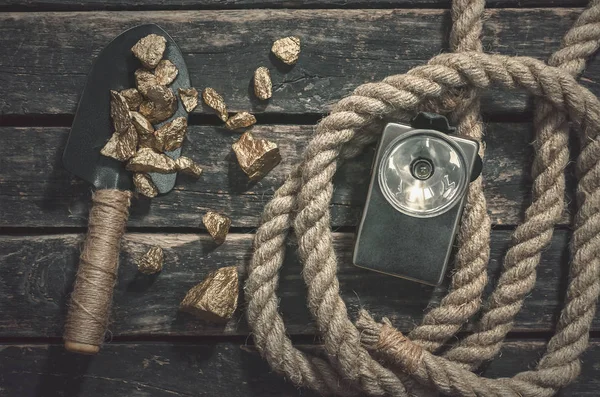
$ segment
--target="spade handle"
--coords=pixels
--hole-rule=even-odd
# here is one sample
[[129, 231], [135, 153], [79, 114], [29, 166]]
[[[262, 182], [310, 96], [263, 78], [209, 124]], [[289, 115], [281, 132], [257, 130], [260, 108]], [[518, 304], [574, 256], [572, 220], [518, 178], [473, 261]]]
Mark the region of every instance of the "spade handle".
[[108, 327], [114, 287], [116, 283], [121, 239], [124, 233], [129, 211], [131, 192], [114, 189], [100, 189], [93, 194], [87, 234], [81, 255], [64, 331], [65, 348], [70, 351], [86, 354], [94, 354], [98, 352], [103, 341]]

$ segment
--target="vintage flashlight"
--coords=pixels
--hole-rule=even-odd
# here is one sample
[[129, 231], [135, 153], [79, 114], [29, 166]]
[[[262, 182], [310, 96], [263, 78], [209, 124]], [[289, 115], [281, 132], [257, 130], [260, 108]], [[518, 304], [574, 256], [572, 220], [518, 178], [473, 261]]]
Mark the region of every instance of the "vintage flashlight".
[[368, 196], [358, 231], [353, 260], [356, 266], [430, 285], [439, 285], [443, 279], [452, 248], [452, 244], [458, 227], [469, 183], [477, 178], [481, 171], [482, 163], [478, 153], [479, 145], [476, 141], [452, 135], [454, 131], [444, 116], [431, 113], [420, 113], [407, 125], [391, 123], [385, 127], [374, 161]]

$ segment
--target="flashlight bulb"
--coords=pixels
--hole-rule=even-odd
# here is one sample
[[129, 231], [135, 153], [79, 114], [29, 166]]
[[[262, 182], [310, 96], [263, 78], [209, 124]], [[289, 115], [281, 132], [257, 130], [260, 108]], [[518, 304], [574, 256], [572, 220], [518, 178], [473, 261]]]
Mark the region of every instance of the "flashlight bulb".
[[465, 162], [458, 146], [439, 133], [423, 131], [400, 137], [391, 143], [389, 147], [382, 156], [379, 169], [379, 185], [387, 201], [396, 209], [411, 216], [422, 217], [430, 217], [438, 215], [446, 211], [459, 201], [467, 186], [467, 172]]
[[433, 165], [431, 161], [427, 159], [418, 159], [413, 162], [411, 169], [412, 175], [416, 178], [420, 180], [426, 180], [430, 178], [433, 173]]

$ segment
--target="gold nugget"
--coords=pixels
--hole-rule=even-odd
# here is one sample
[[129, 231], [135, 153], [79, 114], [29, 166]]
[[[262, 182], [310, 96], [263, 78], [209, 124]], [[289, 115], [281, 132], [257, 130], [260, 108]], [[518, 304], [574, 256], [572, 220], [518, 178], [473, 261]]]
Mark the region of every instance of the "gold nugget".
[[255, 94], [259, 99], [264, 100], [271, 98], [272, 94], [272, 83], [270, 75], [269, 69], [265, 67], [259, 67], [254, 74], [254, 90]]
[[151, 178], [148, 174], [144, 173], [134, 173], [133, 177], [133, 181], [136, 188], [136, 191], [145, 196], [151, 198], [156, 197], [159, 193], [157, 188], [154, 184]]
[[134, 126], [131, 123], [129, 127], [124, 133], [115, 132], [109, 140], [101, 150], [102, 155], [113, 158], [120, 161], [126, 161], [135, 155], [138, 141], [138, 136]]
[[119, 92], [125, 99], [128, 105], [130, 111], [137, 111], [140, 105], [143, 101], [143, 98], [139, 91], [135, 88], [129, 88], [131, 89], [126, 89]]
[[222, 96], [217, 93], [214, 89], [209, 87], [204, 89], [202, 93], [202, 97], [204, 101], [207, 105], [215, 110], [222, 121], [227, 121], [228, 117], [227, 109]]
[[131, 49], [134, 55], [140, 60], [144, 67], [151, 69], [155, 68], [161, 60], [166, 47], [166, 39], [163, 37], [155, 34], [151, 34], [139, 40]]
[[231, 224], [231, 220], [228, 217], [215, 212], [210, 211], [205, 215], [203, 217], [203, 223], [209, 233], [217, 244], [222, 244], [225, 240]]
[[256, 119], [255, 116], [247, 112], [239, 112], [233, 116], [228, 119], [226, 123], [226, 127], [231, 130], [248, 127], [256, 123]]
[[200, 177], [203, 171], [201, 167], [192, 160], [190, 158], [182, 156], [175, 160], [177, 167], [178, 171], [192, 176], [198, 178]]
[[136, 83], [137, 90], [144, 96], [147, 97], [148, 91], [150, 88], [159, 85], [158, 80], [155, 75], [151, 72], [147, 70], [143, 69], [137, 69], [134, 74]]
[[209, 321], [221, 323], [226, 322], [232, 317], [237, 307], [238, 296], [239, 292], [239, 284], [237, 268], [234, 266], [219, 269], [211, 273], [199, 284], [190, 289], [183, 300], [180, 305], [180, 310], [187, 312], [200, 318]]
[[198, 91], [194, 88], [190, 88], [186, 89], [182, 88], [178, 88], [179, 94], [184, 107], [188, 113], [193, 111], [197, 107], [198, 103], [198, 95], [199, 97]]
[[138, 269], [141, 273], [146, 274], [154, 274], [162, 271], [163, 264], [164, 258], [164, 254], [162, 248], [155, 246], [150, 248], [148, 252], [142, 256], [138, 263]]
[[116, 91], [111, 90], [110, 93], [111, 97], [110, 106], [110, 112], [113, 123], [114, 128], [116, 133], [121, 134], [128, 130], [131, 125], [131, 118], [128, 105], [126, 100], [121, 94]]
[[271, 50], [274, 55], [282, 61], [288, 65], [292, 65], [296, 63], [299, 57], [300, 51], [300, 37], [291, 36], [279, 39], [274, 42]]
[[241, 168], [247, 174], [251, 180], [255, 181], [260, 179], [266, 175], [271, 170], [278, 165], [281, 160], [279, 149], [276, 144], [264, 139], [254, 139], [253, 135], [249, 132], [245, 132], [238, 141], [233, 144], [232, 147], [236, 155]]
[[184, 117], [179, 117], [165, 124], [155, 132], [156, 149], [162, 152], [167, 151], [171, 151], [181, 147], [186, 134], [187, 124], [187, 119]]
[[169, 60], [161, 60], [155, 69], [154, 73], [159, 84], [164, 85], [168, 85], [172, 83], [175, 79], [177, 77], [178, 71], [177, 67]]
[[157, 103], [150, 101], [145, 101], [140, 105], [139, 112], [145, 117], [152, 123], [154, 124], [162, 122], [170, 118], [174, 114], [177, 109], [177, 100], [174, 95], [171, 97], [167, 97], [167, 102]]
[[150, 148], [140, 148], [137, 152], [134, 157], [132, 157], [126, 166], [127, 170], [135, 172], [146, 172], [169, 173], [175, 172], [177, 168], [174, 160], [163, 154], [157, 152]]
[[132, 118], [132, 122], [141, 140], [146, 140], [154, 136], [154, 129], [152, 123], [141, 114], [132, 110], [130, 113]]

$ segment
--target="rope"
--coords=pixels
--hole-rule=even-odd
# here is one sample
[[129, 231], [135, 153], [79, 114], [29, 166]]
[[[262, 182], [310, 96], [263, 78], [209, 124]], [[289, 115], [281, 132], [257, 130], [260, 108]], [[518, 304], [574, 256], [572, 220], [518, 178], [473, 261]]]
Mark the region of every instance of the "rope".
[[[600, 101], [572, 77], [585, 63], [580, 60], [595, 51], [600, 34], [598, 2], [594, 1], [565, 38], [563, 48], [554, 55], [549, 66], [532, 58], [489, 55], [473, 52], [440, 55], [403, 75], [390, 76], [379, 83], [364, 84], [334, 107], [331, 114], [318, 124], [315, 135], [305, 151], [303, 163], [296, 167], [265, 208], [255, 239], [255, 248], [245, 288], [249, 320], [257, 347], [275, 371], [282, 373], [298, 385], [305, 385], [324, 394], [354, 395], [360, 391], [373, 395], [410, 395], [415, 381], [449, 394], [474, 396], [505, 395], [540, 396], [553, 394], [576, 377], [579, 371], [578, 358], [587, 345], [587, 337], [600, 287], [598, 253], [600, 246], [600, 141], [595, 140], [600, 129]], [[505, 260], [505, 269], [476, 333], [441, 358], [430, 353], [456, 332], [471, 314], [479, 308], [478, 301], [460, 313], [460, 303], [480, 298], [486, 265], [478, 262], [489, 255], [473, 247], [488, 247], [489, 232], [464, 218], [459, 241], [465, 251], [465, 258], [453, 278], [451, 294], [458, 290], [455, 300], [444, 300], [432, 318], [448, 320], [425, 325], [431, 330], [443, 329], [437, 334], [420, 331], [413, 342], [387, 324], [383, 327], [361, 312], [357, 329], [349, 319], [345, 305], [340, 296], [336, 274], [337, 264], [331, 236], [329, 209], [333, 189], [332, 180], [338, 161], [351, 158], [373, 139], [385, 118], [403, 118], [417, 111], [432, 107], [474, 116], [466, 132], [477, 135], [477, 104], [475, 99], [465, 106], [465, 98], [476, 98], [476, 93], [492, 86], [523, 90], [543, 100], [536, 114], [536, 158], [534, 162], [534, 201], [526, 213], [525, 222], [515, 231], [512, 247]], [[578, 203], [572, 247], [571, 275], [565, 304], [556, 332], [536, 369], [519, 374], [511, 379], [487, 379], [478, 377], [466, 368], [494, 356], [525, 296], [534, 284], [539, 252], [551, 237], [552, 229], [562, 210], [564, 186], [560, 170], [565, 145], [555, 146], [566, 133], [567, 124], [550, 114], [565, 112], [581, 131], [582, 148], [578, 161]], [[298, 241], [299, 254], [304, 266], [303, 275], [308, 288], [308, 305], [321, 333], [329, 360], [315, 358], [294, 348], [286, 335], [276, 293], [279, 272], [285, 253], [285, 243], [292, 224]], [[475, 1], [456, 2], [478, 18], [454, 16], [454, 32], [476, 32], [467, 21], [480, 20]], [[485, 218], [485, 202], [469, 191], [470, 209]], [[367, 348], [383, 358], [396, 372], [384, 367], [363, 348], [361, 341]], [[456, 48], [460, 50], [461, 40], [456, 39]]]

